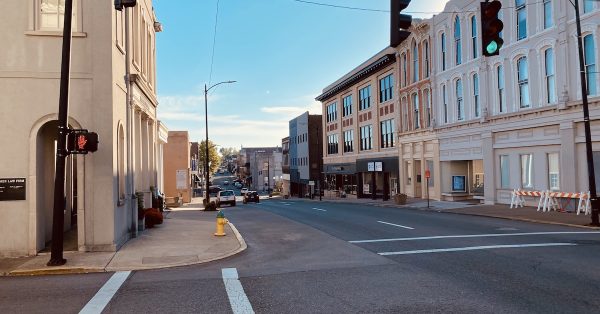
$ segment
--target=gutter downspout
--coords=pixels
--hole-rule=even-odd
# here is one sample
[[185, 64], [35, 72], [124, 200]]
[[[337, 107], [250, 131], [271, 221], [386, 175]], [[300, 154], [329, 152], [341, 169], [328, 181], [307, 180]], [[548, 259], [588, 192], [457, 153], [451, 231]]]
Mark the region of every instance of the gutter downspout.
[[136, 199], [134, 195], [134, 178], [132, 169], [133, 159], [133, 127], [132, 104], [131, 81], [131, 71], [130, 66], [131, 62], [130, 49], [130, 38], [129, 15], [129, 9], [124, 7], [125, 21], [125, 48], [126, 70], [125, 78], [126, 88], [126, 119], [127, 127], [126, 125], [127, 139], [127, 183], [126, 194], [127, 192], [126, 203], [128, 199], [129, 201], [132, 214], [131, 213], [132, 220], [130, 228], [131, 234], [131, 238], [136, 238], [138, 234], [138, 225], [137, 227], [138, 220]]

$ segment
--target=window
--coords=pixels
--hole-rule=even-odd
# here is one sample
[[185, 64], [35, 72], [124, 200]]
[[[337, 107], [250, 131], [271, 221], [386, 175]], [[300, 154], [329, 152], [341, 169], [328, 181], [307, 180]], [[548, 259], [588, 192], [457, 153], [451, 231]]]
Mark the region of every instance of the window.
[[327, 120], [326, 120], [328, 123], [333, 121], [337, 120], [337, 102], [335, 102], [327, 106]]
[[425, 41], [423, 44], [423, 49], [424, 69], [424, 77], [427, 78], [428, 78], [430, 74], [429, 55], [429, 46], [428, 41]]
[[476, 17], [474, 14], [471, 18], [471, 25], [472, 45], [472, 55], [473, 59], [477, 58], [478, 54], [477, 45], [477, 28]]
[[403, 120], [403, 129], [404, 131], [408, 131], [409, 127], [409, 123], [408, 118], [409, 112], [408, 101], [405, 97], [402, 102], [402, 106]]
[[463, 95], [463, 90], [462, 81], [463, 80], [459, 79], [456, 82], [456, 93], [457, 113], [457, 120], [462, 121], [460, 120], [464, 120], [464, 116]]
[[446, 86], [444, 85], [442, 85], [442, 95], [443, 105], [444, 119], [444, 123], [448, 123], [448, 112], [447, 97]]
[[544, 16], [543, 17], [543, 21], [544, 29], [547, 29], [553, 26], [552, 9], [552, 1], [550, 0], [544, 0], [543, 3], [543, 12]]
[[501, 179], [500, 186], [501, 188], [506, 189], [510, 188], [510, 180], [509, 176], [510, 172], [509, 165], [509, 156], [507, 155], [500, 155], [500, 181]]
[[474, 116], [476, 117], [480, 117], [480, 111], [479, 90], [479, 80], [478, 75], [479, 74], [475, 73], [472, 78], [473, 84], [473, 94], [474, 112]]
[[584, 46], [584, 59], [586, 75], [586, 83], [587, 91], [588, 95], [597, 95], [597, 79], [598, 73], [596, 73], [595, 58], [595, 52], [594, 41], [593, 37], [590, 33], [583, 38]]
[[521, 57], [517, 62], [517, 74], [519, 94], [519, 100], [520, 108], [529, 108], [530, 106], [529, 90], [528, 85], [528, 68], [527, 61], [526, 57]]
[[380, 102], [382, 103], [386, 101], [391, 100], [393, 97], [393, 76], [394, 75], [390, 74], [379, 81], [380, 85]]
[[370, 85], [367, 86], [359, 90], [359, 110], [363, 110], [369, 108], [370, 108], [370, 102], [371, 96]]
[[415, 41], [413, 41], [412, 50], [412, 77], [412, 81], [413, 83], [418, 81], [419, 73], [419, 68], [418, 63], [419, 65], [418, 54], [418, 47]]
[[593, 1], [595, 0], [584, 0], [583, 7], [583, 12], [586, 13], [590, 12], [594, 9], [594, 5]]
[[407, 57], [406, 53], [403, 53], [402, 56], [402, 86], [406, 86], [407, 84], [408, 79], [407, 72]]
[[517, 34], [517, 40], [519, 40], [523, 39], [527, 37], [527, 32], [526, 5], [525, 0], [515, 0], [515, 5], [517, 20], [517, 28], [516, 26]]
[[344, 145], [343, 149], [344, 153], [351, 152], [353, 152], [353, 130], [347, 130], [349, 131], [344, 131]]
[[[41, 30], [48, 30], [53, 31], [58, 30], [62, 30], [64, 25], [65, 0], [39, 0], [39, 23], [37, 28]], [[77, 25], [78, 23], [78, 11], [77, 0], [73, 0], [73, 7], [72, 30], [74, 31], [78, 29]]]
[[424, 90], [423, 93], [423, 98], [425, 102], [426, 114], [426, 127], [431, 127], [431, 120], [432, 118], [430, 94], [429, 90]]
[[332, 134], [327, 136], [327, 153], [330, 154], [337, 154], [338, 152], [338, 135], [336, 134]]
[[498, 96], [499, 112], [501, 113], [505, 112], [505, 93], [504, 72], [503, 67], [502, 65], [498, 65], [497, 70], [497, 78]]
[[383, 148], [387, 148], [394, 147], [394, 121], [393, 119], [389, 119], [381, 122], [381, 147]]
[[[499, 18], [502, 22], [504, 20], [503, 18], [504, 16], [503, 11], [505, 10], [500, 10], [498, 13], [498, 20]], [[503, 39], [503, 31], [500, 31], [499, 33], [499, 37]]]
[[445, 35], [443, 32], [440, 37], [441, 47], [441, 59], [442, 71], [445, 71], [446, 69], [446, 40]]
[[426, 170], [429, 170], [430, 174], [430, 176], [428, 180], [428, 185], [429, 187], [433, 187], [434, 185], [434, 173], [433, 160], [426, 160]]
[[555, 73], [554, 63], [553, 50], [554, 49], [550, 48], [545, 50], [544, 54], [545, 56], [545, 66], [546, 96], [546, 100], [548, 104], [554, 103], [556, 102]]
[[349, 95], [343, 98], [343, 115], [344, 117], [348, 116], [352, 114], [352, 95]]
[[413, 93], [411, 97], [412, 98], [413, 112], [413, 123], [414, 129], [419, 129], [420, 127], [419, 107], [419, 102], [418, 95], [417, 93]]
[[558, 190], [560, 189], [559, 168], [559, 153], [550, 153], [547, 155], [548, 161], [548, 174], [549, 188], [552, 190]]
[[455, 52], [455, 61], [456, 65], [460, 65], [462, 61], [462, 54], [461, 39], [460, 22], [458, 16], [455, 17], [454, 28]]
[[520, 155], [521, 163], [521, 180], [522, 188], [533, 188], [533, 164], [532, 159], [533, 161], [533, 155], [531, 154], [522, 154], [524, 155]]
[[360, 149], [363, 150], [368, 150], [372, 149], [372, 125], [368, 125], [366, 126], [360, 127], [361, 138]]

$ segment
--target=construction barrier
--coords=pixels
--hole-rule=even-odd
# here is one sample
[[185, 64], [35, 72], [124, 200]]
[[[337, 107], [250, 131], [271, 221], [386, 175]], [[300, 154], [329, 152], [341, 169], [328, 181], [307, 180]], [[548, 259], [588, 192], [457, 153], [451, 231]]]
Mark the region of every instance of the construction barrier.
[[555, 192], [547, 191], [545, 194], [545, 199], [543, 207], [543, 211], [546, 212], [551, 210], [560, 211], [565, 211], [565, 208], [562, 207], [559, 200], [562, 199], [578, 199], [578, 202], [576, 210], [577, 216], [582, 212], [586, 215], [591, 213], [591, 209], [589, 197], [589, 192], [574, 193], [568, 192]]
[[538, 203], [538, 212], [542, 206], [542, 202], [544, 198], [543, 196], [544, 192], [538, 191], [527, 191], [518, 189], [514, 189], [512, 193], [511, 194], [511, 201], [510, 208], [513, 208], [524, 207], [525, 203], [524, 195], [525, 196], [540, 197], [540, 199]]

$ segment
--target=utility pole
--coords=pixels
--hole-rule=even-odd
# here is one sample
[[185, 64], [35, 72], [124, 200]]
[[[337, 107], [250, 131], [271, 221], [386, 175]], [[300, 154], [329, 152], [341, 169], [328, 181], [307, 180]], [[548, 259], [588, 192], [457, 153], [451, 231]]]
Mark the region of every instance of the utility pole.
[[590, 194], [591, 214], [591, 226], [600, 226], [599, 213], [600, 205], [596, 190], [595, 173], [592, 146], [589, 112], [587, 94], [588, 94], [586, 73], [584, 63], [584, 57], [582, 40], [580, 16], [579, 6], [579, 2], [576, 0], [573, 2], [570, 1], [575, 9], [577, 33], [578, 53], [579, 58], [580, 82], [582, 97], [582, 103], [584, 119], [585, 138], [586, 154], [588, 170], [588, 182]]
[[63, 265], [67, 262], [63, 257], [64, 243], [63, 245], [65, 194], [64, 186], [65, 184], [65, 164], [68, 153], [66, 146], [66, 141], [68, 133], [68, 109], [70, 74], [70, 66], [72, 31], [72, 12], [73, 0], [65, 0], [62, 54], [60, 88], [58, 119], [58, 127], [57, 148], [55, 164], [54, 198], [51, 251], [51, 257], [46, 266], [58, 266]]

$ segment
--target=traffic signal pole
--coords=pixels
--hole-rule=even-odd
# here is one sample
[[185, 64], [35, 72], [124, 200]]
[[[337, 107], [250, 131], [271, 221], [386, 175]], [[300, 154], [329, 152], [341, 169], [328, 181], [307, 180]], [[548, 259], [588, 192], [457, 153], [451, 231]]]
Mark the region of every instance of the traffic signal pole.
[[578, 0], [570, 3], [572, 3], [575, 9], [577, 34], [578, 53], [580, 73], [580, 81], [582, 97], [582, 103], [584, 119], [585, 138], [586, 154], [588, 170], [588, 182], [590, 195], [591, 213], [591, 226], [600, 226], [599, 217], [599, 211], [600, 205], [596, 190], [595, 173], [592, 146], [588, 103], [587, 94], [587, 83], [585, 70], [580, 18], [579, 5]]
[[53, 219], [52, 230], [51, 257], [46, 266], [57, 266], [64, 265], [66, 261], [63, 256], [64, 211], [65, 203], [65, 165], [68, 152], [66, 148], [66, 141], [68, 133], [68, 105], [69, 95], [72, 27], [72, 6], [73, 0], [65, 0], [65, 5], [61, 69], [60, 89], [58, 119], [57, 149], [56, 153], [55, 170]]

